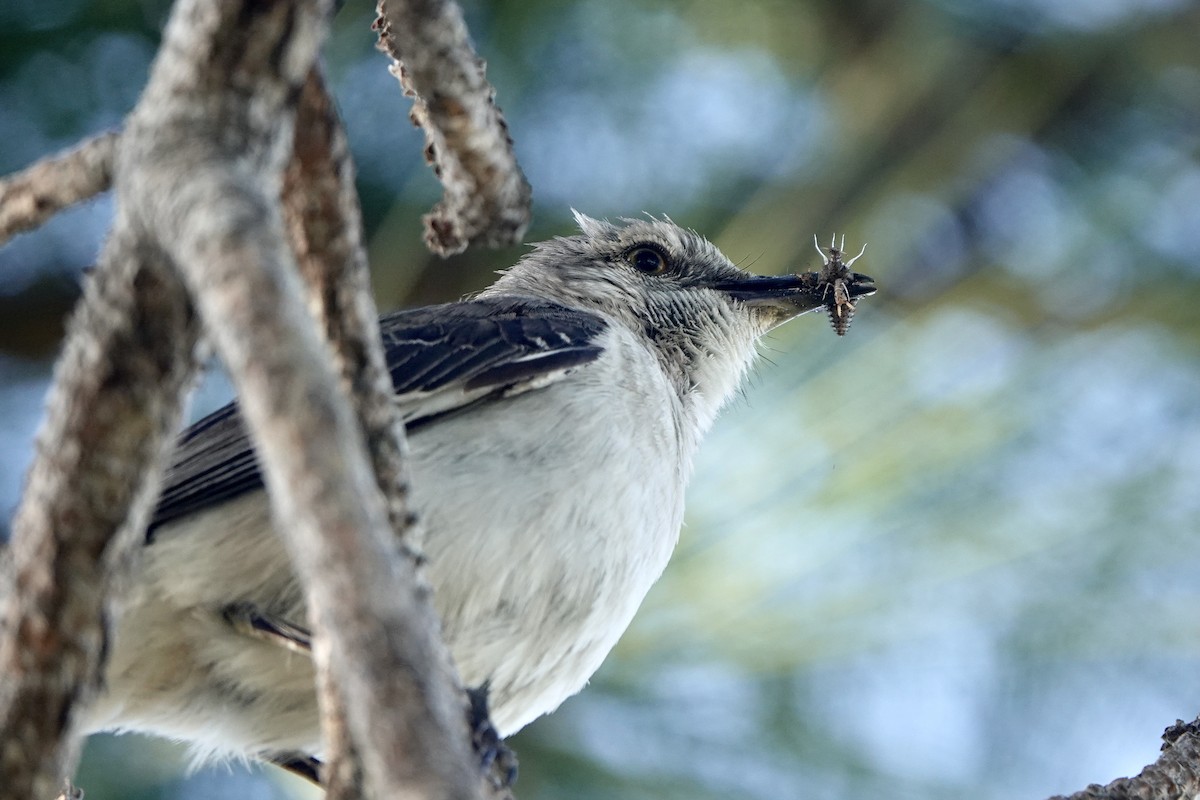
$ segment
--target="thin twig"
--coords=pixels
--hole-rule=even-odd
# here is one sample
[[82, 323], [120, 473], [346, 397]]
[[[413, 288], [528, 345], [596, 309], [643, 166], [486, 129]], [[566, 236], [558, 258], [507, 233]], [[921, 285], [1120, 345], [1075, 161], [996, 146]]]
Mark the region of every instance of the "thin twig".
[[444, 197], [425, 218], [427, 244], [433, 251], [443, 255], [459, 252], [475, 241], [498, 247], [520, 241], [530, 220], [531, 189], [517, 163], [504, 117], [494, 102], [494, 90], [485, 78], [485, 66], [471, 45], [460, 7], [451, 0], [379, 0], [375, 27], [379, 35], [378, 48], [392, 57], [391, 71], [414, 102], [411, 118], [426, 134], [426, 156], [444, 187]]
[[114, 156], [120, 132], [110, 131], [85, 140], [68, 151], [45, 158], [22, 171], [0, 181], [0, 246], [18, 233], [38, 227], [56, 213], [69, 206], [87, 199], [110, 188], [112, 181]]

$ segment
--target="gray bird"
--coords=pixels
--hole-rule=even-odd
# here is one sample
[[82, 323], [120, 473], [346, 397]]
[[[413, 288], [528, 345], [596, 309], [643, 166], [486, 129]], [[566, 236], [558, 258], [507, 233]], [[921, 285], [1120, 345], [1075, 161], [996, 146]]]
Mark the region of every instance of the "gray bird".
[[[412, 505], [423, 517], [428, 574], [448, 645], [466, 686], [487, 687], [492, 723], [507, 737], [581, 689], [617, 641], [670, 557], [681, 527], [685, 489], [699, 443], [755, 358], [755, 341], [779, 324], [829, 302], [816, 274], [758, 278], [740, 270], [705, 239], [666, 220], [626, 220], [620, 226], [576, 214], [581, 234], [541, 243], [473, 300], [392, 313], [382, 319], [384, 344], [411, 447]], [[281, 762], [320, 754], [321, 745], [302, 593], [272, 526], [256, 458], [235, 406], [228, 406], [196, 424], [183, 435], [116, 624], [102, 693], [85, 713], [85, 729], [149, 732], [189, 742], [197, 759], [261, 757]], [[853, 272], [846, 281], [853, 299], [873, 293], [871, 279]]]

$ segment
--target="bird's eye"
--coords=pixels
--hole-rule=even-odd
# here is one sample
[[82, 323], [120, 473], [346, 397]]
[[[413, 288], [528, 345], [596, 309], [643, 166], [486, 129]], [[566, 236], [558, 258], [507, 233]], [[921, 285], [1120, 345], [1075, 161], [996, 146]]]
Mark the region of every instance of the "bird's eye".
[[626, 258], [633, 267], [641, 272], [648, 274], [660, 274], [666, 271], [668, 264], [664, 253], [658, 248], [646, 245], [642, 245], [631, 249], [626, 255]]

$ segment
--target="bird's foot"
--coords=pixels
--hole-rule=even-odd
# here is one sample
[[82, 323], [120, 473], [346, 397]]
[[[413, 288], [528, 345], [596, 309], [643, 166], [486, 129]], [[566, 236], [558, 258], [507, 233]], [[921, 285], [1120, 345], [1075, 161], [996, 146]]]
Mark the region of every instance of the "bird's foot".
[[518, 762], [515, 752], [506, 746], [490, 720], [488, 706], [488, 686], [485, 682], [482, 686], [466, 690], [471, 703], [468, 712], [468, 722], [472, 736], [472, 743], [479, 760], [483, 772], [490, 777], [494, 785], [503, 788], [511, 787], [515, 782], [518, 770]]
[[276, 645], [293, 651], [307, 654], [311, 652], [312, 633], [306, 628], [296, 625], [281, 617], [262, 610], [252, 603], [245, 602], [228, 605], [221, 611], [227, 622], [238, 632], [248, 636], [268, 641]]

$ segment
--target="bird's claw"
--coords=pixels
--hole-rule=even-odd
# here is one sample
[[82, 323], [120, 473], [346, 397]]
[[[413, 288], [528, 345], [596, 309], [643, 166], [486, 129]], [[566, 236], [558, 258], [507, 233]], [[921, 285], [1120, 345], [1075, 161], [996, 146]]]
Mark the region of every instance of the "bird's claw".
[[490, 720], [488, 706], [488, 684], [484, 682], [482, 686], [466, 690], [470, 701], [468, 712], [468, 721], [471, 731], [473, 747], [479, 759], [482, 772], [490, 777], [492, 784], [500, 788], [508, 788], [515, 783], [518, 771], [518, 760], [515, 752], [504, 744], [502, 739]]

